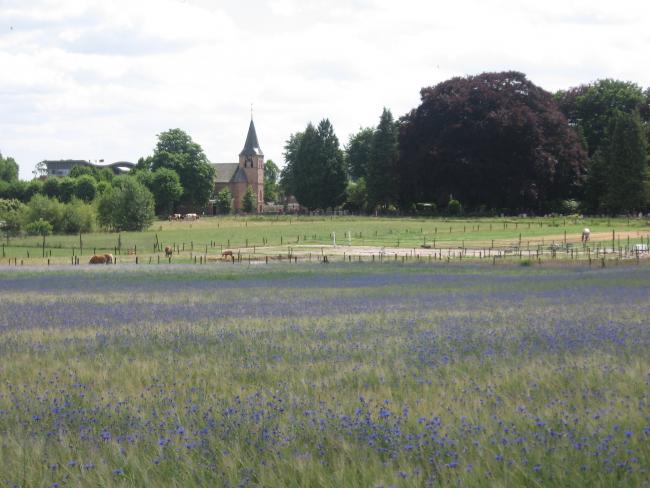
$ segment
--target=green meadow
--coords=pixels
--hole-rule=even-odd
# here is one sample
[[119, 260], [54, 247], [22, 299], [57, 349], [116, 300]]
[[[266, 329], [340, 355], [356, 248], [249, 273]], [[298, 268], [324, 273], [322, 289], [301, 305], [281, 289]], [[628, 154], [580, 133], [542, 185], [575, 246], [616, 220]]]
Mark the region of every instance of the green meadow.
[[579, 245], [582, 231], [587, 226], [593, 235], [589, 245], [613, 248], [628, 247], [640, 242], [647, 243], [650, 236], [650, 224], [646, 219], [608, 218], [497, 218], [471, 219], [347, 217], [343, 216], [303, 217], [290, 216], [270, 217], [211, 217], [192, 222], [157, 221], [148, 231], [113, 233], [100, 232], [80, 235], [57, 235], [42, 237], [11, 237], [3, 239], [2, 258], [23, 260], [27, 264], [44, 264], [44, 255], [53, 262], [66, 263], [73, 256], [89, 256], [95, 253], [111, 252], [123, 256], [129, 262], [129, 251], [145, 258], [160, 255], [165, 246], [173, 246], [180, 256], [187, 260], [194, 255], [218, 256], [225, 249], [241, 249], [245, 253], [275, 254], [292, 249], [307, 251], [336, 244], [340, 248], [362, 246], [380, 249], [386, 247], [391, 248], [416, 249], [425, 246], [440, 248], [501, 249], [515, 246], [530, 249], [546, 249], [553, 244], [566, 244]]

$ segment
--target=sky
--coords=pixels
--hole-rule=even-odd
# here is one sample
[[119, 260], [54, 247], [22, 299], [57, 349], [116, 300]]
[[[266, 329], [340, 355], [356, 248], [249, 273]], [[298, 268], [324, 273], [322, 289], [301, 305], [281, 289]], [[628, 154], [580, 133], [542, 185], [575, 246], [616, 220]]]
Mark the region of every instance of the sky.
[[307, 123], [329, 118], [343, 146], [358, 128], [376, 125], [383, 107], [390, 108], [396, 118], [418, 106], [420, 89], [454, 77], [490, 71], [514, 70], [524, 72], [532, 82], [551, 92], [604, 78], [632, 81], [645, 88], [650, 86], [650, 2], [629, 0], [608, 1], [592, 0], [345, 0], [0, 0], [0, 152], [19, 162], [21, 179], [31, 179], [35, 164], [46, 159], [77, 159], [131, 162], [153, 153], [159, 132], [180, 127], [201, 145], [212, 163], [235, 162], [245, 142], [252, 107], [259, 141], [265, 156], [283, 167], [283, 146], [291, 134], [305, 129]]

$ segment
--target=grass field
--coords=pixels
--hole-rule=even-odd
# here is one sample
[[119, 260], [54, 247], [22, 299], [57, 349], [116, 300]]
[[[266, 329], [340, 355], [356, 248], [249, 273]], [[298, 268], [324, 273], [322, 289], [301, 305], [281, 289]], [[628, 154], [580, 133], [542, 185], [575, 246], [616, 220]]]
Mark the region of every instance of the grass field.
[[71, 262], [72, 255], [84, 257], [84, 263], [91, 254], [109, 252], [120, 255], [123, 262], [135, 262], [135, 254], [128, 255], [129, 249], [147, 263], [149, 258], [157, 259], [166, 244], [175, 247], [175, 260], [188, 262], [195, 256], [219, 256], [224, 249], [239, 250], [246, 255], [269, 256], [290, 252], [295, 255], [305, 255], [310, 252], [339, 254], [346, 252], [350, 255], [379, 253], [381, 249], [390, 249], [397, 254], [410, 249], [420, 249], [424, 246], [437, 249], [451, 249], [499, 250], [503, 249], [548, 250], [550, 245], [555, 244], [579, 246], [582, 229], [588, 226], [592, 233], [591, 248], [609, 248], [610, 252], [650, 241], [650, 222], [644, 219], [633, 219], [509, 218], [452, 220], [441, 219], [344, 217], [245, 217], [207, 218], [192, 222], [157, 222], [147, 232], [99, 233], [71, 236], [47, 236], [44, 247], [41, 237], [26, 237], [5, 239], [2, 246], [2, 259], [22, 260], [26, 264], [43, 265], [47, 257], [53, 264]]
[[418, 487], [422, 486], [547, 487], [644, 487], [650, 485], [650, 283], [648, 266], [532, 268], [470, 264], [335, 264], [294, 266], [151, 266], [0, 268], [0, 486], [115, 486]]

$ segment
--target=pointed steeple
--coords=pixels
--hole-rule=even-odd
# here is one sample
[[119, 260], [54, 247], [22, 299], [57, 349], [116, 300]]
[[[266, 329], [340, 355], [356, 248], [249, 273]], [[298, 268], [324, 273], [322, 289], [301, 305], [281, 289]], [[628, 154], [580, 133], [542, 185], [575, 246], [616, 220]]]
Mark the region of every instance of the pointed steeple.
[[253, 120], [251, 120], [244, 148], [240, 154], [240, 156], [244, 156], [263, 155], [262, 150], [260, 149]]

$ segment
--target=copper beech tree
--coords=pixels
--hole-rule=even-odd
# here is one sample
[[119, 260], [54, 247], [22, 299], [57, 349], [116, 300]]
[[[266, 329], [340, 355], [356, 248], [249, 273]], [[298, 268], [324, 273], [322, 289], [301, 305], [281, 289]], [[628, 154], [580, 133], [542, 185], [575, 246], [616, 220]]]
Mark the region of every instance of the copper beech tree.
[[401, 119], [399, 138], [400, 155], [398, 169], [400, 199], [403, 207], [418, 202], [432, 202], [444, 207], [452, 196], [467, 208], [482, 207], [507, 211], [545, 211], [557, 200], [577, 196], [583, 179], [586, 155], [575, 132], [557, 106], [551, 94], [530, 82], [522, 73], [512, 71], [455, 78], [421, 90], [421, 104]]

